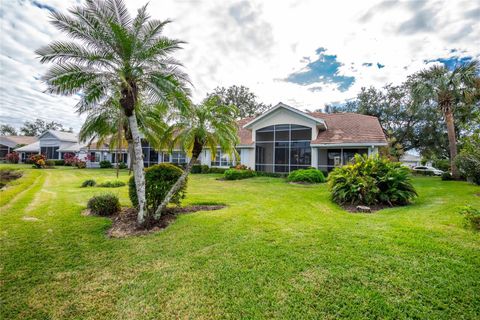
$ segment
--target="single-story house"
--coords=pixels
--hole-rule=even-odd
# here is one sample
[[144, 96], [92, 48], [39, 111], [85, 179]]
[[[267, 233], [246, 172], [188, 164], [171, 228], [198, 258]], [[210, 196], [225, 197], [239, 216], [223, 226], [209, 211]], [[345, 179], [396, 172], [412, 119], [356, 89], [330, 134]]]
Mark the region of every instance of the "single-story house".
[[[324, 171], [331, 171], [334, 167], [346, 164], [357, 154], [376, 154], [379, 147], [388, 145], [383, 131], [376, 117], [351, 113], [340, 113], [328, 114], [316, 112], [303, 112], [280, 102], [274, 107], [259, 116], [238, 120], [239, 138], [239, 143], [236, 148], [241, 158], [233, 159], [227, 154], [218, 149], [214, 160], [209, 149], [205, 148], [200, 157], [199, 163], [215, 167], [228, 167], [235, 164], [242, 164], [258, 171], [286, 173], [296, 169], [314, 167]], [[75, 135], [50, 130], [40, 136], [36, 146], [19, 148], [19, 152], [29, 152], [36, 147], [37, 153], [45, 153], [48, 158], [59, 159], [64, 158], [62, 154], [68, 152], [75, 153], [79, 158], [87, 160], [87, 164], [91, 167], [95, 167], [99, 160], [107, 160], [116, 163], [116, 153], [121, 152], [121, 162], [129, 163], [130, 159], [125, 149], [112, 151], [107, 147], [89, 146], [79, 143]], [[183, 151], [178, 149], [171, 152], [154, 150], [147, 141], [142, 139], [144, 166], [165, 162], [180, 164], [188, 163], [189, 159]]]
[[8, 136], [0, 136], [0, 160], [4, 160], [7, 154], [12, 152], [15, 148], [33, 143], [37, 141], [37, 137], [31, 136], [17, 136], [12, 135]]
[[[411, 168], [413, 168], [417, 166], [421, 166], [422, 164], [422, 157], [419, 155], [411, 152], [407, 152], [401, 156], [399, 160], [402, 164]], [[428, 162], [427, 165], [430, 166], [431, 166], [431, 162]]]

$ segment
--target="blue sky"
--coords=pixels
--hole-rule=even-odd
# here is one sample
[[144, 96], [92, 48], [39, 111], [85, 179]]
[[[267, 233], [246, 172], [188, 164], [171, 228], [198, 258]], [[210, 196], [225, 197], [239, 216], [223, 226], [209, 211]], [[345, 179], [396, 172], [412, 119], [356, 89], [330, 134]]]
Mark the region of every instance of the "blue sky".
[[[184, 48], [175, 55], [182, 61], [192, 80], [193, 101], [199, 101], [216, 86], [245, 85], [251, 88], [264, 103], [273, 104], [281, 101], [302, 109], [316, 109], [332, 103], [339, 103], [356, 96], [362, 86], [382, 86], [388, 83], [400, 83], [410, 74], [431, 65], [443, 63], [450, 67], [457, 63], [480, 58], [480, 2], [471, 0], [463, 1], [321, 1], [312, 0], [251, 1], [162, 0], [149, 2], [149, 12], [154, 18], [174, 20], [165, 30], [165, 35], [186, 41]], [[64, 37], [48, 23], [50, 10], [67, 11], [77, 0], [11, 0], [1, 2], [0, 13], [2, 31], [0, 45], [0, 123], [8, 123], [19, 127], [23, 121], [39, 117], [46, 120], [54, 120], [78, 130], [83, 119], [74, 113], [75, 97], [63, 97], [47, 94], [39, 78], [48, 68], [40, 64], [33, 50]], [[147, 1], [127, 1], [127, 5], [132, 13]]]

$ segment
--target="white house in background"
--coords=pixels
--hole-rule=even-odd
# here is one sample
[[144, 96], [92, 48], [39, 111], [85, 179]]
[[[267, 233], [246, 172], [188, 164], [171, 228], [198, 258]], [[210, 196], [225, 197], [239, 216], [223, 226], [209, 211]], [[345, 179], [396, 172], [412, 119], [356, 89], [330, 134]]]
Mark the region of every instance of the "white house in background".
[[[238, 121], [240, 143], [236, 146], [240, 159], [231, 159], [229, 155], [218, 149], [214, 161], [211, 152], [207, 147], [202, 153], [199, 160], [201, 164], [216, 167], [228, 167], [234, 164], [242, 164], [258, 171], [286, 173], [296, 169], [314, 167], [324, 171], [331, 171], [334, 167], [344, 165], [353, 158], [355, 154], [374, 154], [378, 152], [378, 148], [387, 144], [383, 131], [376, 117], [350, 113], [325, 114], [316, 112], [306, 113], [282, 103], [280, 103], [258, 117], [247, 118]], [[106, 146], [87, 145], [79, 143], [75, 134], [54, 131], [50, 130], [40, 136], [38, 142], [16, 150], [22, 153], [34, 152], [46, 154], [48, 159], [62, 159], [65, 152], [74, 153], [81, 159], [91, 159], [86, 163], [91, 167], [97, 167], [99, 161], [106, 160], [116, 164], [116, 151], [112, 151]], [[143, 157], [145, 166], [166, 162], [179, 164], [183, 164], [189, 161], [184, 152], [178, 149], [170, 153], [165, 151], [158, 151], [151, 147], [146, 140], [142, 140]], [[118, 151], [121, 153], [120, 162], [130, 163], [125, 149]]]
[[422, 159], [420, 155], [411, 152], [407, 152], [399, 158], [400, 162], [407, 166], [411, 168], [422, 165]]
[[12, 152], [17, 146], [22, 145], [27, 145], [33, 143], [37, 141], [37, 137], [31, 136], [17, 136], [12, 135], [8, 136], [0, 136], [0, 160], [4, 160], [7, 154]]

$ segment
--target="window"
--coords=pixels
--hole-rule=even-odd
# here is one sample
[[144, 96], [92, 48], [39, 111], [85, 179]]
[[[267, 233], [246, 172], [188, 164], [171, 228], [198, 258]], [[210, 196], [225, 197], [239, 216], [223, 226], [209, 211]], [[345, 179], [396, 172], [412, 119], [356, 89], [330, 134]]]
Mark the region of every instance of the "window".
[[260, 129], [256, 131], [256, 144], [255, 151], [256, 163], [255, 168], [257, 171], [274, 172], [283, 172], [287, 173], [293, 170], [310, 167], [311, 163], [311, 148], [310, 146], [312, 129], [304, 126], [285, 124], [281, 124]]
[[219, 149], [217, 149], [215, 159], [211, 162], [211, 166], [223, 167], [232, 166], [233, 162], [231, 161], [230, 156], [226, 153]]
[[59, 148], [59, 146], [52, 146], [50, 147], [41, 147], [41, 154], [45, 155], [47, 159], [58, 159], [59, 155], [58, 151], [57, 151]]
[[158, 163], [158, 153], [155, 149], [150, 146], [148, 142], [144, 139], [142, 139], [142, 149], [144, 166], [147, 167], [154, 165]]
[[183, 164], [187, 163], [186, 155], [185, 152], [181, 151], [173, 151], [171, 157], [171, 162], [177, 164]]
[[120, 161], [119, 162], [127, 163], [127, 153], [120, 152], [122, 153], [113, 152], [112, 155], [112, 163], [117, 163], [117, 154]]

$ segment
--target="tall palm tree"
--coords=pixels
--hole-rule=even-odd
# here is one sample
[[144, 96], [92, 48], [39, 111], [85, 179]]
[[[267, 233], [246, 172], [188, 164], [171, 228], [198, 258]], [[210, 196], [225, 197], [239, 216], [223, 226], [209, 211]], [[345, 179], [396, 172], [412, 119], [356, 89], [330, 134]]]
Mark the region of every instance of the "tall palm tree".
[[475, 60], [457, 67], [451, 71], [444, 66], [434, 66], [429, 69], [421, 71], [413, 76], [413, 91], [417, 101], [424, 103], [435, 103], [444, 116], [447, 128], [452, 176], [455, 178], [459, 177], [457, 168], [454, 160], [457, 154], [457, 145], [454, 116], [455, 109], [460, 107], [467, 108], [472, 108], [477, 104], [478, 94], [478, 81], [480, 70], [478, 61]]
[[51, 15], [53, 25], [71, 37], [73, 41], [56, 41], [36, 51], [42, 63], [55, 62], [54, 66], [50, 68], [44, 77], [50, 93], [81, 96], [76, 108], [80, 114], [93, 110], [119, 97], [119, 104], [128, 122], [135, 157], [134, 166], [134, 173], [139, 203], [139, 207], [137, 221], [139, 225], [144, 224], [146, 216], [145, 186], [140, 135], [136, 114], [143, 105], [165, 104], [171, 106], [177, 99], [189, 94], [186, 84], [188, 80], [187, 75], [180, 70], [181, 64], [170, 56], [174, 51], [178, 50], [183, 42], [162, 36], [163, 27], [170, 21], [151, 20], [147, 12], [147, 6], [141, 7], [133, 20], [122, 0], [86, 0], [85, 5], [75, 7], [69, 11], [69, 15], [54, 11]]
[[173, 196], [181, 187], [184, 183], [193, 166], [197, 161], [204, 147], [209, 147], [214, 160], [218, 146], [226, 153], [232, 156], [236, 154], [235, 147], [238, 143], [237, 124], [235, 120], [237, 116], [238, 110], [234, 105], [225, 105], [221, 104], [217, 96], [212, 96], [207, 98], [199, 105], [190, 105], [188, 112], [173, 113], [170, 119], [173, 124], [160, 136], [162, 137], [158, 142], [160, 147], [166, 147], [172, 149], [179, 146], [184, 149], [190, 159], [183, 173], [172, 187], [161, 204], [156, 210], [154, 217], [159, 218]]

